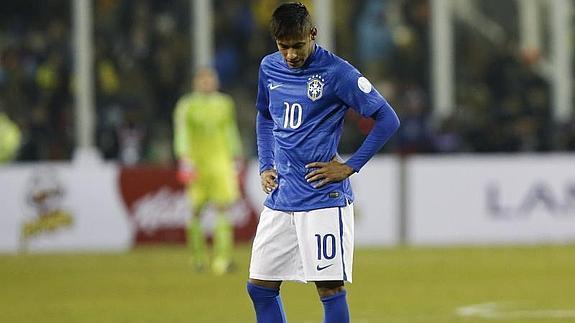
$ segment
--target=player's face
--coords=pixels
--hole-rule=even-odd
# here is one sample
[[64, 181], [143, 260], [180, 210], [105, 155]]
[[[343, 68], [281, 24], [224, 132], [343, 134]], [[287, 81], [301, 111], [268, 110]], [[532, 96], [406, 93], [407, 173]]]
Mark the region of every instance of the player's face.
[[195, 74], [194, 81], [194, 90], [204, 93], [210, 93], [218, 90], [219, 83], [218, 78], [216, 73], [213, 69], [209, 68], [202, 68]]
[[287, 63], [288, 67], [293, 68], [297, 68], [302, 66], [313, 51], [314, 47], [314, 42], [315, 34], [312, 30], [312, 32], [304, 36], [298, 36], [279, 39], [276, 39], [276, 44], [279, 50]]

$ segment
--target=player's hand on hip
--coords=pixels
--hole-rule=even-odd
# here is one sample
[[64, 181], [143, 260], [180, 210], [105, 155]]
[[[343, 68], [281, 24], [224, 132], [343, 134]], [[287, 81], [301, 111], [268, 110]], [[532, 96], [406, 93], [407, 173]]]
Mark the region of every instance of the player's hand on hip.
[[331, 162], [313, 162], [306, 165], [306, 168], [314, 170], [307, 174], [305, 177], [308, 183], [313, 183], [314, 188], [320, 188], [329, 183], [342, 181], [352, 175], [354, 171], [351, 167], [346, 164], [339, 161], [334, 158]]
[[263, 191], [267, 194], [271, 193], [273, 190], [277, 188], [277, 171], [274, 169], [270, 169], [263, 171], [261, 174], [261, 183]]

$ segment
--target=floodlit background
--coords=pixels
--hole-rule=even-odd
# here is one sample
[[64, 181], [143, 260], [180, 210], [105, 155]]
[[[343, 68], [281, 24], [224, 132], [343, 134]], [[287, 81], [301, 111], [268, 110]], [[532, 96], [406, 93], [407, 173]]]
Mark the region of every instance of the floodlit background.
[[[267, 29], [270, 14], [281, 0], [13, 0], [3, 1], [0, 12], [0, 303], [0, 322], [254, 322], [255, 318], [245, 288], [251, 241], [264, 195], [260, 190], [255, 153], [255, 103], [258, 65], [263, 56], [277, 49]], [[355, 192], [357, 250], [353, 285], [348, 286], [353, 322], [575, 322], [575, 115], [573, 105], [573, 50], [575, 1], [569, 0], [305, 0], [320, 30], [318, 43], [354, 64], [396, 109], [402, 124], [397, 134], [361, 172], [352, 177]], [[245, 158], [241, 171], [242, 198], [232, 210], [238, 247], [236, 255], [237, 271], [222, 277], [192, 272], [185, 244], [185, 224], [190, 208], [176, 175], [172, 143], [172, 114], [177, 99], [191, 89], [190, 80], [195, 67], [209, 64], [217, 68], [223, 90], [235, 99]], [[321, 322], [321, 306], [312, 285], [286, 284], [282, 287], [289, 322]], [[349, 109], [339, 153], [352, 154], [370, 130], [373, 123]], [[208, 210], [202, 223], [209, 233], [213, 226], [213, 211]]]

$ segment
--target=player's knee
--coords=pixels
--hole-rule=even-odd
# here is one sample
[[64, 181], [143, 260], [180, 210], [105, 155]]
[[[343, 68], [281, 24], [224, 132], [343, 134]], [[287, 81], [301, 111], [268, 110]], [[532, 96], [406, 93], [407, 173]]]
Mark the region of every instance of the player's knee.
[[251, 278], [248, 280], [249, 284], [255, 285], [261, 287], [272, 289], [279, 289], [281, 285], [282, 282], [280, 281], [269, 281], [265, 280], [251, 279]]
[[249, 279], [247, 286], [247, 291], [254, 304], [261, 304], [269, 302], [279, 296], [279, 284], [276, 282], [265, 281], [255, 280]]
[[315, 282], [318, 293], [321, 298], [332, 296], [337, 294], [345, 290], [343, 281], [317, 281]]

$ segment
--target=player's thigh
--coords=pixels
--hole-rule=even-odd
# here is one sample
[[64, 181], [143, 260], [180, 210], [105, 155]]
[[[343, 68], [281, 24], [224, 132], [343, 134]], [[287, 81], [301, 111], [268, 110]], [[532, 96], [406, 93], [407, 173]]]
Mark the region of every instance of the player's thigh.
[[192, 208], [195, 208], [201, 205], [205, 205], [208, 200], [209, 186], [201, 181], [195, 181], [188, 185], [186, 193], [191, 203]]
[[346, 205], [348, 206], [314, 210], [307, 212], [295, 212], [295, 221], [298, 234], [298, 241], [301, 252], [304, 272], [306, 276], [306, 280], [313, 281], [351, 281], [352, 275], [353, 253], [353, 237], [354, 233], [353, 226], [353, 205]]
[[265, 207], [260, 217], [252, 248], [252, 254], [250, 264], [250, 278], [254, 279], [272, 281], [297, 280], [302, 280], [302, 269], [297, 236], [293, 220], [293, 214], [274, 210]]

